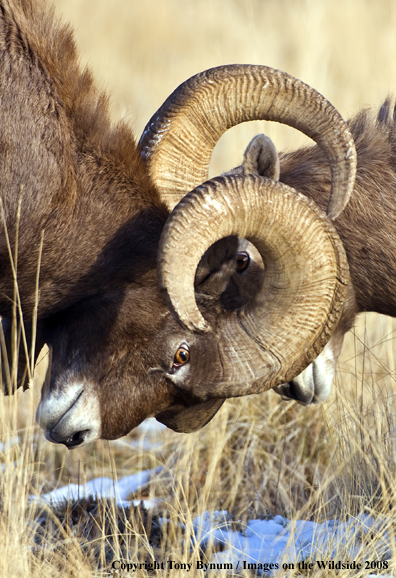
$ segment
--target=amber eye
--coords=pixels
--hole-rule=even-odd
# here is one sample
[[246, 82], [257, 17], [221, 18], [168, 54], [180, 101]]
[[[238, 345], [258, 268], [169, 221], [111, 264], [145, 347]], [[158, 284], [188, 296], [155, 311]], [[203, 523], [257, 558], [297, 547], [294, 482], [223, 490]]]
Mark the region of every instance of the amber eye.
[[174, 367], [178, 367], [188, 362], [189, 360], [190, 355], [188, 345], [184, 344], [180, 346], [176, 352], [174, 359]]
[[247, 252], [239, 252], [237, 256], [236, 271], [241, 272], [245, 271], [249, 264], [250, 260], [250, 258]]

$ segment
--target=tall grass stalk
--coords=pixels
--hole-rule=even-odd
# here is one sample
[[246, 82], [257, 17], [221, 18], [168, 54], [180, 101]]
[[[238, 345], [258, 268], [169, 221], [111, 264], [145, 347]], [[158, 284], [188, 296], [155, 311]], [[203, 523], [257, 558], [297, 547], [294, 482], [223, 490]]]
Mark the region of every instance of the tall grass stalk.
[[[17, 358], [20, 347], [31, 361], [28, 367], [31, 389], [0, 400], [0, 577], [106, 577], [113, 559], [135, 562], [172, 559], [181, 562], [209, 561], [215, 546], [201, 550], [191, 522], [205, 511], [227, 510], [229, 526], [243, 532], [249, 519], [283, 515], [291, 520], [308, 519], [320, 522], [330, 519], [349, 520], [364, 512], [387, 521], [382, 531], [362, 536], [369, 558], [384, 556], [381, 543], [387, 529], [390, 553], [394, 559], [396, 431], [394, 338], [396, 329], [395, 321], [374, 315], [362, 316], [346, 339], [332, 395], [324, 405], [307, 408], [281, 402], [274, 393], [227, 402], [219, 414], [200, 432], [184, 436], [165, 429], [146, 445], [144, 433], [132, 432], [126, 438], [109, 443], [99, 442], [71, 452], [47, 442], [33, 419], [50, 352], [43, 351], [33, 375], [34, 349], [28, 350], [18, 294], [17, 245], [8, 244], [15, 282], [14, 355], [10, 367], [3, 367], [7, 384], [15, 388], [17, 381]], [[396, 6], [392, 1], [342, 0], [214, 0], [133, 2], [118, 0], [110, 7], [106, 0], [56, 0], [55, 7], [74, 24], [83, 62], [91, 65], [99, 84], [109, 88], [114, 118], [125, 117], [139, 135], [149, 118], [180, 82], [200, 71], [219, 64], [239, 62], [267, 64], [295, 75], [324, 93], [346, 117], [370, 102], [377, 108], [388, 93], [396, 90]], [[157, 507], [151, 512], [138, 505], [129, 510], [117, 508], [116, 503], [81, 500], [79, 504], [46, 505], [31, 499], [61, 485], [86, 481], [98, 476], [122, 476], [161, 465], [164, 469], [133, 499], [157, 498]], [[240, 163], [244, 147], [257, 132], [266, 132], [281, 149], [292, 149], [307, 141], [294, 130], [267, 123], [250, 123], [234, 129], [224, 136], [216, 149], [211, 171], [214, 175]], [[345, 546], [334, 544], [338, 556], [345, 557]], [[334, 576], [334, 571], [320, 571], [314, 576]], [[0, 330], [0, 343], [4, 361], [4, 336]], [[39, 262], [35, 289], [39, 295]], [[150, 575], [143, 569], [138, 576]]]

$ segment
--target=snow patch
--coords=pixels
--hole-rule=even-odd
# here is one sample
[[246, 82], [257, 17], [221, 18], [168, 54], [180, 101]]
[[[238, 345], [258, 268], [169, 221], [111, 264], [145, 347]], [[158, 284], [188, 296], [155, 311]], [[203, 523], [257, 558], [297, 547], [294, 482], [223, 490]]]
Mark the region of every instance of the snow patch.
[[[80, 484], [71, 484], [42, 495], [38, 498], [48, 504], [57, 505], [69, 500], [77, 500], [82, 498], [91, 496], [97, 499], [115, 499], [117, 504], [121, 507], [129, 507], [133, 504], [138, 505], [141, 500], [130, 500], [130, 496], [147, 485], [152, 477], [162, 471], [162, 466], [157, 468], [126, 476], [117, 481], [107, 477], [97, 478], [88, 482], [84, 485]], [[156, 506], [159, 500], [144, 500], [145, 507], [152, 508]], [[37, 498], [31, 495], [31, 499], [37, 499]]]

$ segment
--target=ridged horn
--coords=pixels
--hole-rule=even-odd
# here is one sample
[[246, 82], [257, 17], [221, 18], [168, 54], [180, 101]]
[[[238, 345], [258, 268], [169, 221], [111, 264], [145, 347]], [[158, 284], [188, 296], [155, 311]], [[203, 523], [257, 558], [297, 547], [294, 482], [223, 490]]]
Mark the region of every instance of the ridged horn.
[[265, 120], [276, 121], [296, 128], [314, 140], [323, 150], [331, 167], [332, 185], [327, 211], [328, 217], [334, 219], [341, 213], [348, 201], [354, 186], [356, 166], [356, 153], [353, 140], [345, 122], [333, 106], [319, 93], [303, 82], [283, 72], [265, 66], [247, 65], [231, 65], [210, 69], [191, 78], [179, 86], [152, 117], [146, 127], [139, 142], [142, 157], [145, 161], [152, 177], [169, 209], [173, 208], [186, 193], [208, 179], [208, 169], [214, 147], [224, 132], [235, 125], [252, 120]]
[[[340, 317], [349, 279], [348, 266], [343, 246], [331, 222], [314, 202], [284, 184], [257, 176], [232, 175], [217, 178], [207, 182], [185, 196], [172, 212], [164, 228], [159, 247], [159, 271], [160, 283], [171, 309], [181, 325], [193, 331], [215, 333], [218, 352], [221, 358], [222, 378], [213, 387], [194, 394], [205, 400], [215, 396], [224, 398], [259, 392], [293, 379], [318, 355], [330, 337]], [[230, 235], [237, 235], [253, 243], [262, 257], [265, 267], [265, 274], [262, 288], [249, 304], [218, 319], [214, 330], [208, 325], [197, 306], [194, 294], [194, 278], [197, 266], [204, 252], [217, 240]]]

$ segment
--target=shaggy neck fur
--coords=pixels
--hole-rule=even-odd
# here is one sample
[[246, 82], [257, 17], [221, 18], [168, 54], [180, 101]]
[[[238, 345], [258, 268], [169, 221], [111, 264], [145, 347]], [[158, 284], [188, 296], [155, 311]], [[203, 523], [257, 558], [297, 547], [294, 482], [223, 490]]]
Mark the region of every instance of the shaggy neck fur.
[[[114, 126], [110, 123], [107, 97], [96, 90], [90, 72], [80, 69], [70, 28], [60, 25], [42, 3], [31, 0], [14, 1], [4, 0], [0, 4], [0, 121], [2, 128], [0, 139], [0, 164], [1, 194], [4, 211], [1, 221], [6, 223], [13, 254], [18, 244], [18, 284], [25, 320], [29, 320], [34, 308], [35, 281], [42, 234], [44, 239], [41, 259], [39, 317], [46, 317], [84, 297], [95, 294], [99, 283], [102, 291], [108, 290], [120, 276], [126, 281], [141, 280], [148, 271], [155, 269], [156, 247], [167, 213], [140, 159], [134, 138], [124, 122]], [[11, 314], [14, 286], [5, 234], [0, 240], [0, 309], [3, 315]]]

